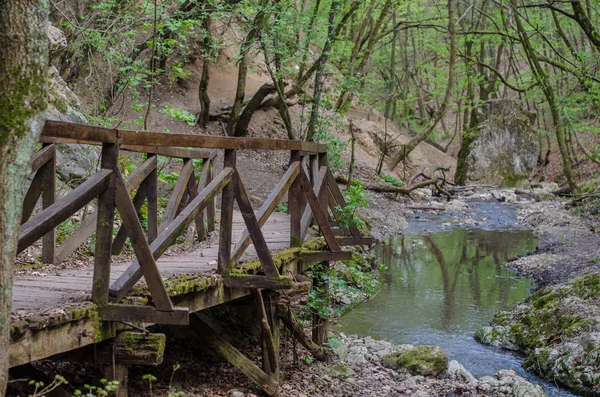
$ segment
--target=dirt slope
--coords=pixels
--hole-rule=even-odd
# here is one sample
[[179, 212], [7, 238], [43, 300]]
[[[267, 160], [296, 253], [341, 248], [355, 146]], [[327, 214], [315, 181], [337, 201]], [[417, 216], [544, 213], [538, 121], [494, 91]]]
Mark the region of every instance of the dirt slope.
[[[165, 78], [155, 90], [153, 103], [148, 122], [148, 130], [166, 131], [195, 134], [204, 133], [215, 135], [223, 135], [223, 129], [219, 122], [211, 122], [206, 131], [178, 120], [160, 111], [166, 106], [196, 114], [199, 110], [198, 89], [202, 68], [202, 62], [198, 60], [185, 66], [189, 76], [184, 80], [171, 85]], [[356, 167], [364, 172], [355, 174], [364, 178], [376, 179], [375, 170], [381, 152], [385, 125], [383, 117], [370, 108], [365, 108], [360, 110], [352, 110], [340, 120], [327, 113], [323, 116], [332, 118], [328, 132], [347, 144], [342, 156], [347, 166], [350, 156], [350, 137], [348, 125], [352, 118], [357, 144], [355, 158]], [[383, 171], [405, 180], [422, 168], [428, 169], [441, 166], [452, 169], [448, 175], [453, 178], [456, 160], [426, 143], [422, 143], [411, 154], [405, 168], [402, 162], [393, 172], [386, 166]], [[237, 78], [237, 68], [230, 65], [216, 64], [211, 69], [211, 76], [209, 84], [209, 95], [211, 99], [211, 112], [216, 113], [232, 103], [236, 88]], [[256, 111], [249, 127], [249, 136], [275, 138], [288, 138], [276, 109]], [[127, 97], [117, 103], [109, 113], [119, 119], [129, 121], [124, 123], [121, 128], [140, 129], [139, 122], [142, 112], [134, 110], [132, 98]], [[248, 100], [262, 84], [269, 81], [269, 77], [260, 61], [255, 64], [248, 73], [246, 88]], [[294, 105], [290, 109], [297, 136], [306, 128], [306, 120], [310, 111], [310, 106]], [[387, 128], [388, 140], [397, 140], [394, 151], [411, 139], [410, 131], [388, 122]], [[143, 93], [138, 101], [144, 103], [147, 99], [147, 93]]]

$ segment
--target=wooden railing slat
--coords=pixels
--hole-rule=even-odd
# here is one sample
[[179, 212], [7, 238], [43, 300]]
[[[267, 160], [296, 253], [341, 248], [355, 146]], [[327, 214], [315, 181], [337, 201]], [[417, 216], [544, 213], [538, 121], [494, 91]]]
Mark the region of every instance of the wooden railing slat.
[[168, 157], [179, 158], [183, 159], [187, 158], [198, 159], [212, 159], [216, 157], [217, 153], [215, 150], [201, 149], [187, 149], [175, 147], [164, 147], [137, 145], [123, 145], [119, 148], [122, 150], [143, 153], [148, 153], [160, 155]]
[[[147, 238], [150, 243], [154, 241], [158, 235], [158, 171], [156, 167], [154, 168], [147, 178], [146, 192], [148, 213], [148, 223]], [[149, 154], [148, 159], [157, 159], [157, 155]]]
[[[179, 235], [186, 230], [189, 225], [199, 212], [204, 209], [209, 202], [216, 197], [223, 188], [231, 181], [233, 170], [232, 168], [224, 168], [206, 188], [202, 190], [196, 198], [190, 203], [186, 207], [179, 216], [175, 218], [159, 236], [149, 245], [155, 261], [172, 245]], [[134, 261], [111, 286], [111, 296], [118, 301], [123, 298], [142, 276], [141, 270], [138, 263]]]
[[[299, 173], [300, 159], [290, 164], [286, 172], [277, 185], [269, 195], [257, 212], [256, 217], [261, 228], [266, 222], [278, 204], [288, 191], [291, 185]], [[250, 244], [251, 238], [247, 228], [233, 250], [232, 257], [233, 262], [237, 263], [244, 252]]]
[[184, 159], [184, 163], [180, 173], [165, 210], [159, 227], [159, 233], [166, 229], [170, 222], [176, 217], [178, 209], [182, 201], [187, 190], [188, 183], [193, 171], [193, 163], [191, 159]]
[[[204, 209], [194, 218], [196, 229], [196, 233], [198, 237], [198, 241], [202, 241], [206, 236], [206, 232], [204, 222]], [[198, 196], [198, 187], [196, 183], [195, 175], [192, 169], [192, 174], [188, 181], [188, 196], [190, 202]]]
[[[97, 215], [97, 211], [96, 211], [84, 218], [85, 219], [75, 231], [69, 239], [64, 242], [56, 249], [55, 258], [56, 263], [60, 263], [67, 259], [79, 247], [86, 242], [96, 229]], [[157, 162], [156, 156], [152, 156], [146, 160], [138, 167], [132, 173], [128, 178], [126, 183], [129, 194], [140, 186], [143, 180], [147, 178], [152, 172], [156, 170]]]
[[[112, 250], [112, 255], [119, 255], [122, 251], [128, 237], [128, 229], [123, 225], [121, 225], [113, 241]], [[135, 212], [137, 217], [139, 217], [142, 208], [147, 194], [147, 181], [144, 181], [139, 187], [132, 201]]]
[[145, 236], [137, 214], [121, 175], [117, 169], [116, 182], [116, 205], [123, 220], [123, 225], [126, 229], [150, 292], [155, 305], [158, 310], [165, 311], [171, 311], [173, 306], [167, 293], [157, 265]]
[[[52, 143], [67, 140], [71, 143], [120, 143], [124, 148], [138, 149], [144, 152], [153, 153], [152, 148], [164, 147], [173, 148], [173, 143], [177, 141], [177, 146], [182, 147], [209, 149], [221, 149], [242, 150], [246, 149], [265, 150], [295, 150], [313, 153], [323, 153], [327, 151], [326, 145], [317, 143], [293, 140], [257, 138], [221, 137], [216, 136], [153, 132], [118, 130], [79, 124], [48, 120], [42, 132], [40, 141]], [[145, 146], [145, 148], [135, 148], [138, 146]]]
[[253, 244], [263, 268], [264, 273], [269, 277], [275, 277], [280, 275], [274, 263], [263, 235], [259, 224], [256, 218], [249, 199], [238, 172], [236, 171], [233, 179], [234, 193], [241, 213], [251, 237]]
[[341, 248], [336, 240], [335, 235], [321, 206], [321, 204], [311, 185], [310, 181], [303, 169], [300, 173], [299, 177], [301, 181], [304, 193], [307, 199], [309, 205], [326, 242], [330, 250], [334, 252], [340, 252]]
[[30, 184], [23, 201], [23, 208], [22, 213], [21, 224], [22, 224], [28, 221], [32, 214], [38, 201], [42, 191], [42, 179], [43, 177], [41, 173], [36, 173], [36, 174]]
[[290, 140], [280, 140], [264, 138], [250, 138], [226, 137], [203, 135], [179, 134], [175, 133], [141, 132], [119, 130], [118, 135], [123, 145], [141, 145], [148, 146], [169, 147], [173, 145], [173, 142], [177, 142], [178, 146], [185, 147], [212, 149], [241, 150], [249, 149], [260, 150], [300, 150], [308, 152], [326, 152], [326, 145], [309, 142]]
[[56, 152], [55, 145], [51, 144], [45, 146], [34, 154], [31, 163], [31, 168], [30, 172], [33, 173], [35, 172], [54, 157]]
[[[211, 160], [205, 160], [203, 164], [201, 169], [200, 176], [197, 187], [197, 190], [202, 190], [209, 183], [211, 170], [210, 171]], [[207, 235], [207, 231], [211, 231], [210, 220], [208, 214], [208, 208], [212, 205], [208, 205], [206, 209], [201, 212], [203, 227], [202, 232], [202, 236], [199, 230], [198, 237], [201, 240], [205, 239]], [[204, 224], [205, 214], [206, 215], [207, 225], [204, 229]]]
[[[333, 174], [328, 168], [326, 178], [327, 176], [329, 190], [335, 200], [335, 201], [340, 208], [344, 208], [346, 206], [346, 202], [341, 192]], [[354, 226], [349, 226], [350, 232], [354, 238], [362, 238], [361, 232]]]
[[107, 188], [112, 171], [108, 170], [103, 170], [93, 175], [83, 183], [71, 192], [57, 200], [53, 205], [42, 211], [34, 216], [20, 227], [18, 248], [17, 253], [21, 252], [40, 238], [83, 207]]
[[[314, 185], [315, 186], [311, 186], [311, 189], [317, 197], [322, 197], [322, 192], [326, 186], [326, 172], [328, 167], [322, 166], [316, 174]], [[313, 212], [311, 206], [307, 206], [304, 210], [301, 220], [301, 240], [304, 240], [310, 226], [311, 221], [313, 217]]]
[[68, 138], [75, 139], [81, 141], [86, 141], [102, 143], [117, 143], [117, 130], [74, 123], [68, 123], [57, 121], [47, 120], [43, 129], [41, 137]]
[[[212, 200], [206, 208], [206, 213], [208, 228], [207, 226], [208, 232], [214, 232], [215, 230], [216, 208], [215, 204], [215, 200]], [[212, 167], [213, 161], [207, 161], [206, 165], [208, 168], [208, 176], [205, 186], [211, 182], [214, 176], [214, 173]]]

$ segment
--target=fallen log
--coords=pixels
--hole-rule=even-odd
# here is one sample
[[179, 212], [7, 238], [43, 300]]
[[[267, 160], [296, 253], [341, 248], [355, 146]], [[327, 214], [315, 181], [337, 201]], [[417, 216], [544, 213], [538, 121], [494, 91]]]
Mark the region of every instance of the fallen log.
[[[364, 188], [373, 191], [383, 193], [390, 193], [401, 194], [408, 197], [412, 200], [415, 200], [411, 193], [417, 189], [432, 186], [436, 188], [438, 192], [446, 196], [450, 201], [452, 195], [441, 186], [443, 179], [439, 178], [434, 179], [429, 179], [422, 182], [415, 183], [409, 186], [402, 187], [374, 184], [367, 183], [363, 184]], [[338, 183], [348, 185], [348, 180], [342, 176], [336, 176], [336, 182]]]

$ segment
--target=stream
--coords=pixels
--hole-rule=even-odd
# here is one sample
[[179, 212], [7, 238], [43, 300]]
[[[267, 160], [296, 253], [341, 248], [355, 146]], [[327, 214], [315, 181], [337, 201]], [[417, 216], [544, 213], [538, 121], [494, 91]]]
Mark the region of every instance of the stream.
[[340, 321], [338, 330], [345, 333], [387, 340], [397, 344], [416, 344], [438, 345], [448, 354], [450, 360], [457, 360], [476, 377], [493, 376], [499, 369], [512, 369], [531, 382], [542, 386], [549, 397], [574, 395], [523, 370], [521, 366], [523, 358], [513, 352], [480, 344], [472, 337], [477, 329], [489, 324], [495, 313], [508, 309], [531, 294], [533, 282], [504, 267], [506, 261], [535, 251], [538, 242], [534, 233], [518, 225], [515, 207], [499, 203], [469, 202], [470, 209], [466, 213], [450, 212], [439, 214], [414, 214], [404, 235], [392, 237], [376, 249], [380, 263], [388, 267], [381, 275], [382, 289], [372, 300], [366, 302]]

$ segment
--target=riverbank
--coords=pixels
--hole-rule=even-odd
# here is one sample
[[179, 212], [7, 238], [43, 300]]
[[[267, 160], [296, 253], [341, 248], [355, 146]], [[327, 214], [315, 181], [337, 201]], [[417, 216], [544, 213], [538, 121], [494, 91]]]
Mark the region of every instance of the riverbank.
[[[300, 348], [296, 348], [285, 332], [282, 336], [280, 396], [289, 397], [306, 397], [310, 396], [331, 397], [415, 396], [420, 397], [443, 396], [504, 396], [537, 397], [545, 396], [539, 387], [532, 385], [512, 371], [501, 371], [493, 377], [489, 376], [476, 379], [456, 361], [447, 362], [447, 368], [438, 374], [425, 376], [410, 373], [407, 369], [391, 369], [381, 360], [392, 352], [405, 352], [413, 347], [409, 345], [395, 345], [385, 341], [334, 334], [331, 339], [335, 353], [331, 361], [324, 363], [315, 361]], [[169, 392], [183, 391], [189, 396], [210, 396], [255, 397], [260, 395], [255, 386], [206, 347], [179, 334], [169, 335], [171, 342], [167, 349], [164, 364], [150, 371], [147, 367], [133, 367], [130, 373], [130, 396], [148, 396], [148, 381], [141, 378], [149, 372], [156, 377], [153, 387], [153, 396], [167, 396]], [[259, 361], [260, 350], [247, 343], [241, 350], [251, 359]], [[172, 373], [173, 364], [180, 367], [176, 373]]]
[[527, 203], [519, 209], [519, 218], [522, 223], [532, 228], [539, 237], [539, 248], [534, 254], [511, 261], [508, 266], [534, 279], [539, 289], [530, 297], [510, 311], [498, 313], [489, 326], [478, 331], [477, 338], [484, 343], [520, 352], [528, 356], [523, 366], [547, 380], [564, 386], [580, 394], [592, 396], [600, 396], [600, 302], [600, 246], [599, 225], [597, 217], [586, 213], [579, 213], [566, 201], [556, 199], [548, 201]]

